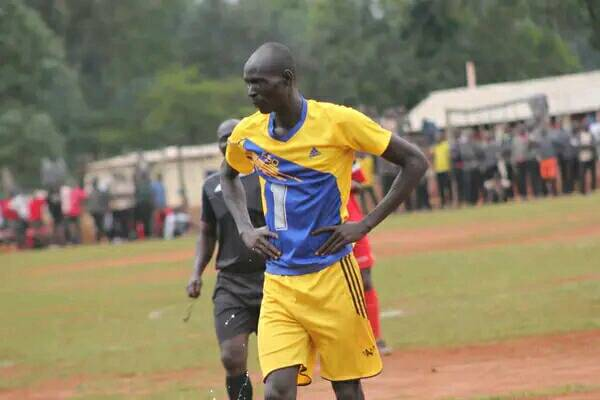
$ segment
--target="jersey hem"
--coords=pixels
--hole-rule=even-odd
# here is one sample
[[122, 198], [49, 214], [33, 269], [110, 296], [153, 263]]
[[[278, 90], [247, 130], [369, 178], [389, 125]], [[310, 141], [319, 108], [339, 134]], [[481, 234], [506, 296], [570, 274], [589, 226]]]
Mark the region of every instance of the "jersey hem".
[[298, 379], [296, 382], [296, 386], [309, 386], [312, 382], [312, 377], [306, 373], [308, 369], [304, 364], [300, 362], [300, 363], [279, 367], [273, 369], [266, 374], [263, 379], [263, 384], [265, 384], [270, 374], [278, 370], [288, 368], [295, 366], [298, 366], [299, 368], [297, 375], [304, 377], [307, 381], [306, 382], [298, 383]]
[[287, 276], [305, 275], [321, 271], [337, 263], [341, 259], [352, 252], [352, 248], [350, 247], [338, 254], [336, 258], [331, 260], [325, 265], [320, 264], [316, 265], [301, 266], [291, 267], [271, 266], [267, 265], [265, 272], [272, 275]]

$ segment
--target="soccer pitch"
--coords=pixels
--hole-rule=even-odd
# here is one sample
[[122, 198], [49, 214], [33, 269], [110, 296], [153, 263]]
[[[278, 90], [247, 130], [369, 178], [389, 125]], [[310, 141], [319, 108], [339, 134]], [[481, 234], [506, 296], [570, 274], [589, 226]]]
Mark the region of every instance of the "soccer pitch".
[[[370, 236], [377, 259], [373, 273], [383, 312], [382, 328], [386, 341], [396, 350], [393, 356], [384, 359], [385, 373], [366, 384], [367, 399], [483, 399], [600, 398], [600, 369], [589, 360], [600, 358], [600, 195], [582, 197], [577, 196], [466, 209], [392, 216]], [[224, 399], [224, 378], [213, 328], [211, 298], [215, 275], [211, 266], [205, 276], [202, 296], [193, 307], [190, 322], [181, 321], [190, 303], [184, 291], [191, 268], [195, 238], [191, 236], [174, 241], [150, 241], [113, 246], [103, 245], [0, 255], [0, 399], [133, 399]], [[526, 365], [531, 358], [543, 367], [539, 376], [501, 379], [511, 365]], [[311, 387], [299, 389], [300, 398], [327, 397], [328, 386], [317, 378]], [[252, 342], [249, 363], [256, 391], [262, 394], [254, 340]], [[498, 379], [478, 379], [468, 365], [484, 365]], [[569, 360], [571, 364], [551, 366], [556, 360]], [[416, 376], [414, 371], [424, 371], [431, 375]], [[557, 373], [563, 368], [577, 373]], [[449, 388], [447, 381], [458, 383]]]

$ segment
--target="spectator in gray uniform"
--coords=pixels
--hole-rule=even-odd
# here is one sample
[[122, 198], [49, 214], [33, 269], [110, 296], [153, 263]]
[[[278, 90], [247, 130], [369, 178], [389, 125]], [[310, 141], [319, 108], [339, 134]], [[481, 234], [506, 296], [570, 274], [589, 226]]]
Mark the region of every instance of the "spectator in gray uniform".
[[499, 200], [499, 196], [495, 189], [498, 176], [498, 165], [501, 155], [501, 146], [494, 138], [492, 132], [486, 132], [484, 139], [485, 141], [483, 147], [483, 175], [485, 194], [484, 200], [488, 202], [494, 201], [495, 202]]
[[451, 145], [450, 151], [451, 157], [452, 168], [452, 173], [451, 175], [454, 181], [456, 189], [455, 191], [457, 200], [459, 206], [465, 201], [464, 168], [464, 164], [461, 157], [460, 152], [460, 147], [458, 141], [454, 141]]
[[572, 132], [568, 131], [560, 126], [561, 125], [554, 124], [553, 129], [556, 136], [556, 147], [560, 173], [562, 194], [573, 193], [575, 182], [577, 175], [577, 157], [576, 140]]
[[472, 137], [472, 133], [464, 131], [461, 135], [459, 142], [459, 149], [461, 158], [463, 162], [463, 169], [464, 195], [465, 201], [474, 205], [478, 202], [480, 173], [479, 170], [479, 150], [478, 146], [474, 141]]
[[534, 196], [537, 197], [543, 196], [546, 194], [544, 187], [542, 183], [542, 179], [540, 173], [539, 150], [539, 132], [529, 132], [528, 136], [529, 138], [529, 143], [527, 155], [527, 159], [528, 171], [530, 175], [533, 192]]
[[514, 183], [515, 173], [511, 162], [512, 150], [511, 152], [512, 142], [512, 136], [507, 131], [503, 131], [500, 143], [501, 150], [500, 159], [498, 166], [506, 198], [514, 198], [513, 181]]
[[517, 190], [521, 199], [527, 199], [527, 184], [529, 172], [527, 163], [529, 142], [526, 131], [523, 126], [517, 126], [517, 132], [513, 138], [511, 146], [511, 159], [515, 172], [516, 176]]
[[557, 184], [558, 164], [557, 159], [556, 142], [556, 138], [551, 136], [551, 131], [544, 129], [540, 133], [537, 142], [538, 158], [540, 165], [540, 174], [544, 188], [544, 193], [548, 192], [556, 196], [558, 195]]

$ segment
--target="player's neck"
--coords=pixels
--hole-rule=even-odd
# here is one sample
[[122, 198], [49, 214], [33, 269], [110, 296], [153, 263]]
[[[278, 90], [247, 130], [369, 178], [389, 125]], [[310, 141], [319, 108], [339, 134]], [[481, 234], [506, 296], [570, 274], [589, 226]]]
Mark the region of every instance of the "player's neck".
[[298, 122], [301, 118], [302, 113], [303, 99], [298, 91], [294, 91], [292, 95], [288, 104], [287, 104], [279, 110], [275, 112], [275, 126], [278, 128], [282, 128], [286, 131], [293, 128]]

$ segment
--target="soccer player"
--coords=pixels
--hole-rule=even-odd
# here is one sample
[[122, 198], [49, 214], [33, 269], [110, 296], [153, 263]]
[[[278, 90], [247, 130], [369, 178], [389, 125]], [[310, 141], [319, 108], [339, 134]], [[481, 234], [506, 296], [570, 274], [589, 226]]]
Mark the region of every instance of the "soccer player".
[[[365, 299], [366, 312], [375, 337], [377, 346], [381, 355], [389, 355], [392, 351], [381, 336], [379, 309], [379, 303], [377, 293], [372, 283], [371, 270], [374, 264], [374, 258], [372, 254], [370, 244], [366, 235], [355, 243], [353, 250], [353, 254], [359, 266], [362, 279]], [[354, 194], [362, 192], [362, 184], [365, 180], [364, 172], [358, 159], [352, 167], [351, 195], [349, 196], [348, 207], [348, 221], [358, 222], [364, 218]]]
[[[257, 329], [264, 276], [265, 262], [262, 256], [248, 250], [239, 237], [235, 223], [224, 202], [218, 173], [210, 176], [204, 184], [202, 192], [202, 214], [193, 272], [187, 287], [189, 297], [196, 298], [200, 295], [202, 286], [202, 275], [212, 256], [217, 242], [219, 246], [216, 263], [218, 274], [213, 296], [215, 328], [220, 347], [222, 363], [226, 371], [226, 383], [229, 400], [252, 400], [252, 385], [247, 372], [247, 347], [249, 335]], [[248, 201], [246, 210], [254, 227], [263, 227], [265, 223], [260, 196], [260, 189], [257, 174], [251, 174], [240, 178]], [[220, 150], [224, 155], [228, 139], [233, 129], [239, 121], [231, 119], [222, 123], [218, 129], [218, 142]]]
[[[231, 135], [221, 173], [223, 196], [234, 218], [243, 241], [247, 246], [268, 257], [258, 331], [259, 360], [265, 381], [265, 396], [267, 400], [296, 398], [297, 386], [311, 383], [316, 352], [320, 355], [321, 376], [331, 382], [338, 399], [364, 399], [360, 379], [380, 374], [382, 363], [366, 313], [360, 274], [351, 246], [375, 227], [408, 197], [427, 168], [427, 160], [418, 148], [385, 130], [361, 113], [346, 107], [304, 99], [297, 88], [295, 64], [289, 49], [280, 43], [267, 43], [257, 49], [244, 65], [244, 77], [249, 95], [258, 112], [242, 120]], [[357, 150], [380, 156], [403, 167], [403, 172], [394, 182], [390, 191], [371, 213], [359, 222], [346, 222], [352, 164]], [[259, 172], [268, 231], [258, 230], [253, 226], [246, 209], [246, 197], [238, 173], [251, 173], [254, 169]]]

